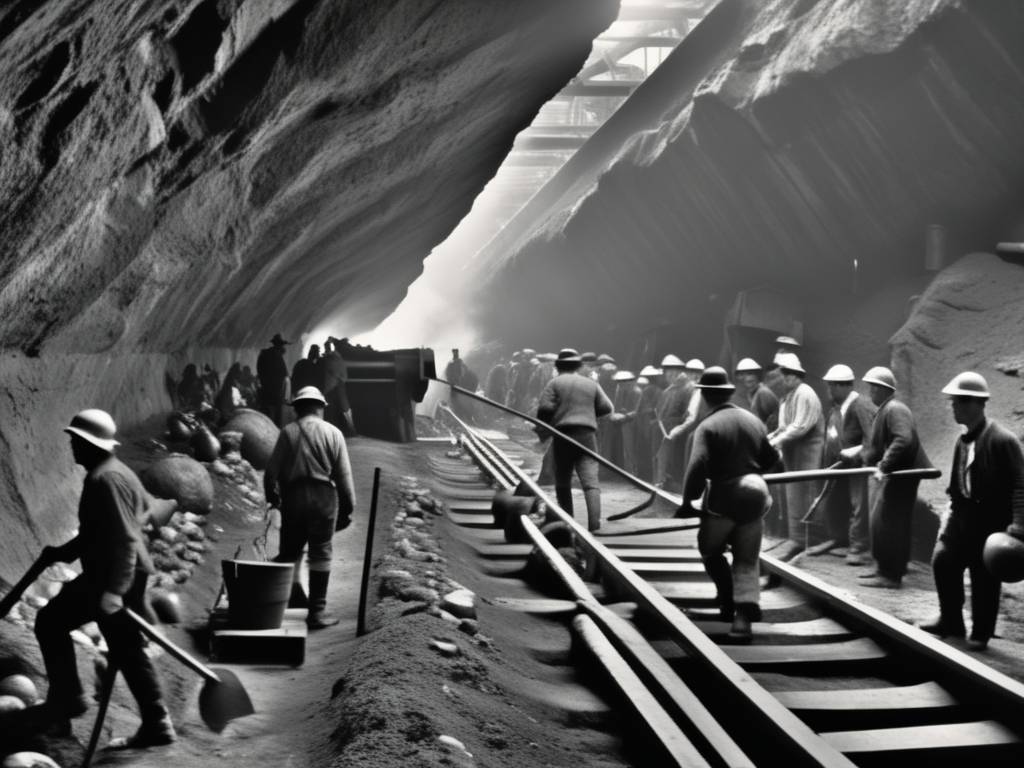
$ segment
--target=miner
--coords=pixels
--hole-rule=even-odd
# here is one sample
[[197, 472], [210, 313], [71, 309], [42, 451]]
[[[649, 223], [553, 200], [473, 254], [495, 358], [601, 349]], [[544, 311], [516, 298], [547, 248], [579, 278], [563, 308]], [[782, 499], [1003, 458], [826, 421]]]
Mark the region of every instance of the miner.
[[683, 422], [694, 390], [694, 386], [685, 370], [685, 364], [677, 355], [669, 354], [662, 359], [661, 366], [667, 387], [661, 394], [656, 407], [655, 420], [657, 429], [653, 431], [655, 442], [658, 447], [655, 453], [655, 475], [657, 484], [666, 490], [679, 492], [682, 484], [682, 475], [685, 470], [682, 460], [683, 444], [666, 438], [671, 430]]
[[859, 460], [876, 470], [869, 483], [874, 485], [869, 516], [871, 548], [878, 569], [859, 576], [864, 586], [882, 588], [899, 588], [910, 557], [912, 515], [920, 480], [909, 478], [888, 478], [887, 473], [901, 470], [931, 467], [921, 444], [910, 408], [895, 398], [896, 380], [889, 368], [878, 366], [869, 370], [861, 379], [868, 384], [871, 400], [878, 408], [869, 438], [863, 447], [846, 448], [840, 453], [844, 460]]
[[[804, 382], [806, 373], [797, 356], [791, 353], [781, 353], [776, 358], [787, 393], [781, 403], [778, 427], [768, 435], [773, 447], [780, 450], [786, 471], [819, 469], [822, 451], [824, 424], [820, 400], [812, 388]], [[804, 549], [801, 527], [803, 518], [809, 510], [816, 493], [815, 483], [803, 481], [787, 483], [786, 488], [786, 501], [788, 538], [776, 556], [787, 561]]]
[[784, 381], [784, 373], [779, 364], [779, 358], [783, 355], [797, 355], [801, 345], [794, 337], [782, 335], [776, 338], [776, 343], [778, 347], [771, 366], [765, 375], [764, 380], [765, 385], [773, 392], [780, 401], [785, 397], [787, 390]]
[[762, 367], [754, 360], [748, 357], [740, 360], [735, 366], [734, 373], [736, 381], [740, 384], [732, 400], [738, 406], [753, 413], [763, 422], [768, 430], [774, 429], [777, 424], [779, 405], [779, 400], [775, 395], [761, 380]]
[[[557, 374], [545, 387], [540, 396], [536, 418], [554, 427], [593, 452], [597, 451], [596, 433], [598, 420], [614, 411], [612, 402], [596, 381], [578, 374], [582, 362], [577, 350], [566, 348], [559, 352], [555, 362]], [[597, 460], [556, 436], [552, 448], [553, 453], [556, 497], [560, 507], [569, 514], [573, 514], [571, 480], [574, 469], [584, 491], [589, 531], [597, 531], [601, 523], [601, 505], [598, 466]]]
[[333, 534], [348, 525], [355, 506], [355, 492], [351, 468], [344, 437], [339, 429], [324, 420], [323, 415], [327, 403], [319, 389], [311, 386], [299, 391], [292, 403], [297, 419], [281, 430], [265, 471], [264, 486], [267, 503], [281, 510], [280, 551], [274, 561], [295, 563], [291, 607], [303, 607], [304, 595], [299, 584], [300, 564], [304, 547], [308, 547], [309, 588], [307, 626], [314, 630], [338, 624], [339, 619], [326, 610], [326, 598], [330, 576]]
[[89, 706], [79, 677], [70, 631], [95, 620], [109, 647], [109, 660], [122, 674], [139, 707], [142, 723], [133, 736], [112, 740], [112, 747], [139, 748], [169, 744], [177, 737], [163, 699], [157, 674], [146, 651], [140, 630], [124, 610], [125, 606], [146, 615], [145, 598], [146, 583], [153, 566], [142, 537], [141, 526], [149, 497], [135, 473], [114, 456], [116, 425], [111, 416], [103, 410], [89, 409], [76, 414], [64, 431], [69, 434], [73, 459], [87, 470], [78, 508], [78, 535], [59, 547], [45, 547], [42, 556], [48, 563], [81, 561], [81, 575], [64, 585], [58, 595], [38, 612], [35, 629], [50, 685], [44, 708], [56, 722], [80, 716]]
[[986, 417], [985, 408], [990, 395], [986, 380], [975, 372], [964, 372], [953, 378], [941, 392], [950, 397], [953, 419], [966, 430], [956, 441], [948, 491], [952, 503], [951, 510], [942, 527], [933, 553], [932, 564], [939, 605], [939, 616], [920, 627], [941, 637], [966, 635], [963, 614], [965, 569], [970, 572], [972, 629], [967, 644], [972, 650], [984, 650], [994, 633], [1000, 598], [1001, 583], [984, 565], [982, 555], [987, 536], [1003, 530], [1024, 539], [1024, 530], [1014, 530], [1013, 519], [1024, 520], [1024, 458], [1020, 442], [1013, 433], [997, 422]]
[[[767, 485], [761, 475], [771, 469], [778, 461], [778, 453], [768, 440], [766, 428], [757, 417], [729, 402], [734, 390], [723, 367], [713, 366], [704, 371], [697, 386], [710, 413], [695, 429], [691, 456], [684, 483], [682, 517], [695, 511], [700, 515], [698, 546], [706, 570], [716, 587], [722, 620], [733, 622], [729, 636], [743, 643], [751, 639], [751, 622], [762, 619], [759, 604], [759, 559], [762, 536], [762, 520], [771, 503]], [[725, 557], [726, 547], [732, 550], [731, 568]], [[702, 499], [696, 511], [694, 503]]]
[[283, 423], [283, 408], [285, 401], [288, 378], [288, 368], [285, 358], [285, 346], [290, 343], [282, 338], [278, 332], [271, 340], [271, 346], [260, 351], [257, 360], [257, 375], [260, 381], [261, 401], [261, 410], [266, 414], [280, 427]]
[[[865, 564], [870, 545], [868, 515], [869, 511], [867, 477], [839, 477], [831, 481], [826, 503], [827, 541], [808, 549], [808, 555], [819, 555], [829, 551], [837, 552], [845, 548], [846, 562], [850, 565]], [[851, 368], [843, 364], [832, 365], [823, 378], [828, 387], [832, 405], [827, 418], [823, 464], [829, 466], [838, 461], [842, 450], [863, 445], [870, 433], [877, 408], [867, 398], [861, 397], [854, 387], [855, 377]]]

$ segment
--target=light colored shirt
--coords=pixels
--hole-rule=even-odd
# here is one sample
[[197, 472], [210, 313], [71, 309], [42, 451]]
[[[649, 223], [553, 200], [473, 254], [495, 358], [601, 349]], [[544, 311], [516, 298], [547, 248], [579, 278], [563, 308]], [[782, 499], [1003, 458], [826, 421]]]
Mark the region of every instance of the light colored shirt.
[[325, 483], [335, 487], [338, 491], [339, 503], [343, 508], [348, 504], [350, 513], [355, 505], [355, 494], [351, 467], [343, 435], [339, 429], [315, 415], [311, 414], [285, 426], [281, 431], [265, 471], [264, 484], [269, 499], [275, 486], [283, 490], [291, 483], [301, 480]]
[[813, 389], [802, 381], [795, 389], [786, 394], [780, 409], [779, 426], [769, 437], [777, 445], [799, 440], [813, 431], [822, 423], [823, 415], [820, 401]]

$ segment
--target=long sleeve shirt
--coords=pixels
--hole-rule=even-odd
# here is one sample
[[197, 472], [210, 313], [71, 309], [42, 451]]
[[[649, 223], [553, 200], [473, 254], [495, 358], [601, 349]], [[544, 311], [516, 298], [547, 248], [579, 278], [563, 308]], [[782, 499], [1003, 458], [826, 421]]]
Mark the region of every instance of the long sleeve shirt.
[[921, 445], [911, 411], [905, 404], [891, 396], [879, 406], [873, 422], [869, 439], [862, 454], [864, 465], [873, 466], [886, 473], [905, 469], [930, 467], [931, 465]]
[[582, 427], [597, 430], [597, 419], [613, 412], [613, 404], [597, 382], [573, 372], [556, 375], [544, 388], [539, 399], [537, 411], [537, 418], [557, 428], [568, 427]]
[[983, 535], [1011, 527], [1013, 532], [1024, 535], [1024, 454], [1020, 441], [1007, 429], [997, 422], [987, 419], [978, 428], [959, 438], [955, 447], [949, 486], [947, 490], [952, 502], [952, 519], [961, 529]]
[[335, 487], [338, 495], [340, 514], [349, 514], [354, 510], [356, 501], [351, 467], [344, 438], [339, 429], [315, 415], [310, 414], [285, 426], [281, 431], [264, 474], [264, 487], [267, 498], [271, 499], [290, 484], [297, 481], [319, 482]]
[[812, 439], [820, 436], [823, 431], [823, 415], [820, 401], [813, 389], [802, 381], [795, 389], [786, 394], [780, 407], [778, 428], [769, 436], [775, 445], [780, 446], [806, 438]]
[[842, 449], [863, 445], [870, 436], [876, 409], [872, 402], [853, 391], [842, 405], [834, 405], [828, 414], [824, 462], [827, 466], [837, 460]]

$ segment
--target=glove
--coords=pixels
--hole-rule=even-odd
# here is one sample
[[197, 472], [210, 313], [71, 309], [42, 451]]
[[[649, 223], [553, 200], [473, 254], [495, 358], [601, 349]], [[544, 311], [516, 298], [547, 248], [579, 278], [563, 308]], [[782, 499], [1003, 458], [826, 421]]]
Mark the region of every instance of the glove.
[[100, 601], [100, 611], [107, 616], [112, 615], [123, 609], [123, 600], [121, 596], [110, 592], [104, 592]]

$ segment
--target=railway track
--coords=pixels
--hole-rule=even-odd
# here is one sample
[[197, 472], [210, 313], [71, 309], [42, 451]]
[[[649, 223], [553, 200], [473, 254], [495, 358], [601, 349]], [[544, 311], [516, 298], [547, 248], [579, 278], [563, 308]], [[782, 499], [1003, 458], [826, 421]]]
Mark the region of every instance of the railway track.
[[[756, 623], [752, 645], [728, 645], [728, 624], [716, 620], [713, 585], [703, 572], [693, 529], [644, 533], [674, 521], [646, 518], [607, 524], [595, 535], [566, 515], [509, 454], [517, 446], [506, 439], [490, 439], [451, 416], [459, 423], [462, 458], [449, 458], [440, 447], [430, 458], [452, 524], [476, 529], [474, 539], [480, 555], [515, 566], [533, 552], [558, 576], [565, 596], [517, 603], [520, 610], [563, 614], [644, 728], [651, 765], [710, 766], [1024, 765], [1024, 686], [918, 629], [865, 605], [785, 563], [762, 555], [762, 622]], [[518, 490], [541, 498], [560, 529], [549, 539], [528, 515], [520, 515], [515, 528], [522, 542], [509, 544], [503, 531], [495, 529], [490, 503], [497, 489]], [[568, 536], [587, 564], [585, 581], [556, 549]]]

